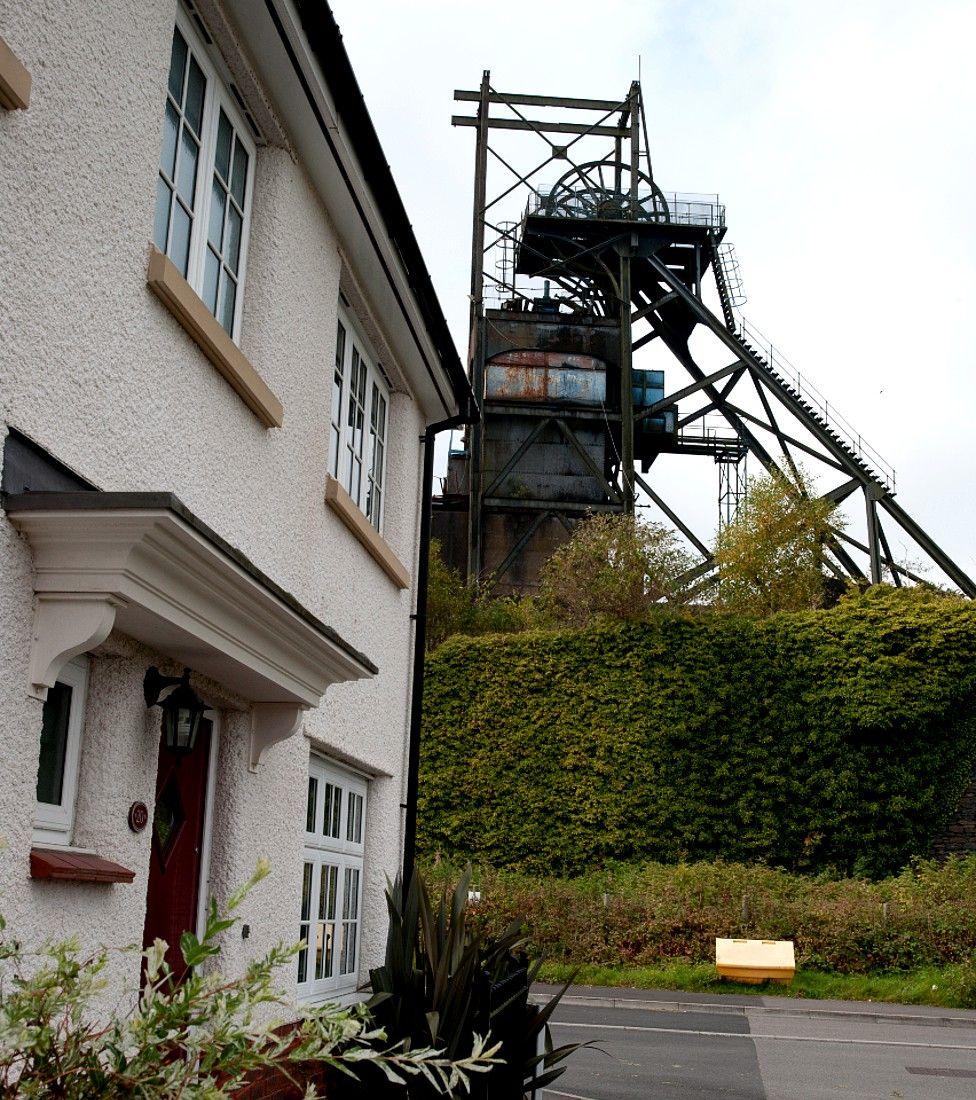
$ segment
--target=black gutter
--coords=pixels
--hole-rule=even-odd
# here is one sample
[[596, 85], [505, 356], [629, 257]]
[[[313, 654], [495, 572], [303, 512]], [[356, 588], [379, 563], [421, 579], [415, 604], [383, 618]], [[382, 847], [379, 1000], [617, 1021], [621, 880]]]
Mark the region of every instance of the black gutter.
[[431, 504], [433, 481], [435, 438], [439, 432], [475, 422], [479, 417], [476, 409], [428, 426], [422, 439], [424, 450], [424, 462], [422, 480], [422, 503], [414, 621], [415, 626], [408, 753], [407, 781], [402, 871], [404, 884], [410, 882], [416, 865], [417, 809], [419, 782], [421, 727], [424, 695], [429, 561], [431, 534]]
[[[359, 86], [334, 16], [326, 0], [296, 0], [296, 8], [311, 50], [319, 63], [338, 115], [341, 119], [368, 187], [383, 221], [387, 233], [402, 263], [409, 286], [441, 365], [449, 380], [457, 407], [463, 411], [473, 406], [473, 394], [435, 291], [425, 262]], [[266, 0], [266, 5], [301, 83], [306, 84], [272, 1]], [[342, 172], [342, 167], [333, 139], [323, 119], [319, 118], [320, 128]], [[305, 90], [312, 110], [320, 115], [307, 86]], [[357, 209], [359, 204], [348, 178], [347, 185]], [[364, 212], [360, 209], [360, 215], [369, 233]]]

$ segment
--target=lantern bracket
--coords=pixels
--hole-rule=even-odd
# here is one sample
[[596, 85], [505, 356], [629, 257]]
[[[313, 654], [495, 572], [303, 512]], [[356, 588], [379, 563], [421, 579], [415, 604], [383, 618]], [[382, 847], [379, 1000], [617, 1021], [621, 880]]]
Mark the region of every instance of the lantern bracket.
[[[190, 669], [185, 667], [181, 677], [164, 677], [156, 667], [152, 666], [148, 669], [144, 679], [143, 690], [147, 707], [159, 706], [163, 713], [162, 727], [166, 745], [179, 755], [187, 755], [193, 751], [201, 718], [205, 710], [209, 709], [190, 684]], [[161, 698], [162, 692], [170, 688], [165, 698]]]
[[147, 671], [144, 678], [143, 691], [146, 707], [150, 708], [160, 703], [160, 696], [167, 687], [174, 687], [182, 682], [189, 686], [189, 680], [190, 672], [189, 668], [184, 668], [183, 674], [178, 677], [170, 677], [162, 675], [156, 666], [151, 666]]

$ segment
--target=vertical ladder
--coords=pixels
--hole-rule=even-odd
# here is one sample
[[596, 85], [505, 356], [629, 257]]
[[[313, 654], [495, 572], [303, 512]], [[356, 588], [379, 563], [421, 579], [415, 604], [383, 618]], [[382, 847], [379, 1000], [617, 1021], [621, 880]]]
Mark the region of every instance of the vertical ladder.
[[713, 233], [713, 247], [715, 259], [713, 268], [726, 328], [733, 335], [737, 333], [737, 326], [734, 309], [746, 303], [746, 297], [742, 290], [742, 278], [734, 246], [730, 243], [718, 244]]

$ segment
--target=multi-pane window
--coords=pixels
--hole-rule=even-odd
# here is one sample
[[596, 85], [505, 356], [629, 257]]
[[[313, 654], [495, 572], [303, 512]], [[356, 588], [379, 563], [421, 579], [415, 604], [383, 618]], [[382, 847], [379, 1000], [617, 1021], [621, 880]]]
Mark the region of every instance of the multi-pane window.
[[[303, 876], [300, 915], [300, 940], [306, 944], [312, 944], [311, 925], [312, 888], [314, 865], [306, 861], [303, 866]], [[307, 947], [303, 947], [298, 956], [298, 981], [299, 987], [308, 981], [308, 958], [309, 952]]]
[[310, 761], [306, 806], [305, 837], [300, 910], [299, 933], [306, 946], [300, 951], [297, 963], [298, 994], [302, 1000], [315, 1000], [355, 991], [358, 975], [365, 817], [367, 788], [364, 779], [313, 756]]
[[366, 363], [354, 343], [351, 350], [351, 358], [349, 384], [347, 390], [347, 406], [348, 410], [345, 441], [346, 452], [345, 461], [346, 482], [345, 486], [351, 497], [359, 503], [361, 499], [362, 479], [365, 436], [365, 414], [367, 371]]
[[385, 470], [389, 399], [389, 389], [381, 370], [366, 352], [364, 343], [345, 319], [338, 326], [332, 396], [332, 412], [330, 450], [330, 472], [335, 476], [378, 531], [382, 530], [385, 489]]
[[344, 870], [342, 921], [339, 954], [339, 971], [340, 975], [355, 974], [358, 942], [359, 914], [359, 899], [361, 871], [357, 868], [347, 866]]
[[174, 32], [164, 114], [163, 134], [154, 223], [154, 244], [167, 254], [231, 337], [236, 339], [240, 324], [244, 265], [253, 175], [254, 148], [235, 107], [196, 33], [180, 12]]
[[372, 386], [370, 413], [370, 443], [371, 459], [366, 506], [366, 514], [375, 528], [379, 531], [383, 504], [386, 440], [387, 400], [375, 381]]
[[73, 825], [75, 799], [84, 717], [88, 675], [88, 659], [81, 657], [68, 663], [61, 672], [55, 685], [49, 689], [43, 708], [37, 781], [34, 838], [38, 843], [70, 844]]
[[364, 800], [363, 796], [350, 789], [347, 793], [346, 840], [359, 845], [362, 841], [362, 820]]
[[174, 32], [164, 117], [163, 138], [157, 192], [154, 237], [157, 247], [168, 254], [183, 275], [187, 276], [192, 227], [197, 200], [197, 180], [201, 149], [207, 80], [196, 57], [191, 53], [185, 37], [178, 28]]
[[214, 171], [212, 176], [206, 254], [205, 252], [202, 298], [229, 334], [233, 330], [239, 280], [249, 162], [250, 158], [239, 133], [235, 131], [225, 111], [219, 107]]

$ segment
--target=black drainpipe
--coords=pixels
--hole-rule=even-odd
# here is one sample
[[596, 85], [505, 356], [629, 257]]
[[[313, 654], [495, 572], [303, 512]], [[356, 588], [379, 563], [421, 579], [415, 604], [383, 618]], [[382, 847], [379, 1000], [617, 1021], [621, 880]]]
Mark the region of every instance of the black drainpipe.
[[424, 691], [428, 585], [429, 579], [429, 556], [431, 533], [431, 505], [433, 481], [435, 436], [442, 431], [474, 423], [479, 419], [478, 410], [470, 408], [459, 415], [430, 425], [422, 438], [424, 450], [420, 527], [419, 554], [416, 588], [416, 610], [413, 616], [415, 629], [411, 695], [406, 802], [404, 807], [406, 811], [402, 868], [404, 882], [409, 884], [415, 868], [416, 854], [421, 725]]

